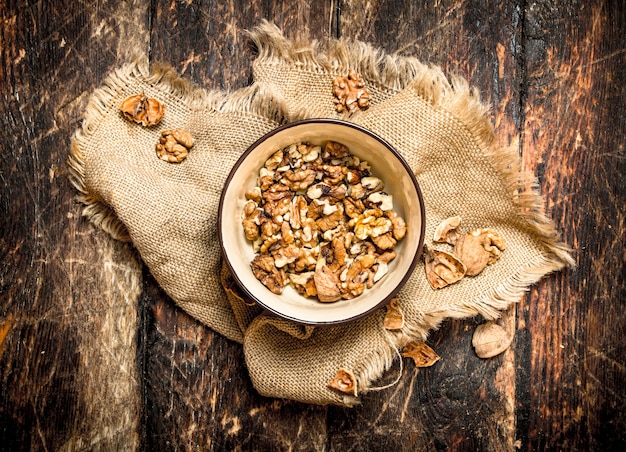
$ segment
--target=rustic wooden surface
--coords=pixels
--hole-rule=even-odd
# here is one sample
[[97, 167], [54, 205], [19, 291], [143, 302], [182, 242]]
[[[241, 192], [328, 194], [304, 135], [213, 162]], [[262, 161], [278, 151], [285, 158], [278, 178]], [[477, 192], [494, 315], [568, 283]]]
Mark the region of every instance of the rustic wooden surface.
[[[0, 449], [5, 450], [523, 450], [623, 450], [626, 445], [626, 277], [626, 181], [626, 8], [618, 1], [447, 0], [427, 1], [260, 1], [104, 0], [96, 2], [0, 0]], [[130, 245], [116, 242], [81, 219], [65, 163], [72, 133], [79, 125], [88, 97], [108, 73], [138, 52], [148, 53], [151, 60], [169, 62], [184, 76], [208, 88], [232, 90], [249, 84], [253, 49], [243, 33], [265, 17], [283, 29], [288, 37], [352, 37], [442, 66], [446, 72], [465, 75], [489, 103], [501, 143], [517, 143], [524, 166], [537, 174], [548, 213], [573, 249], [578, 266], [544, 278], [501, 321], [516, 332], [513, 346], [504, 354], [485, 362], [472, 353], [471, 336], [480, 319], [446, 322], [428, 341], [444, 359], [429, 369], [405, 368], [399, 384], [386, 390], [367, 394], [357, 408], [319, 407], [261, 397], [253, 390], [244, 367], [241, 347], [207, 329], [176, 308], [151, 277]]]

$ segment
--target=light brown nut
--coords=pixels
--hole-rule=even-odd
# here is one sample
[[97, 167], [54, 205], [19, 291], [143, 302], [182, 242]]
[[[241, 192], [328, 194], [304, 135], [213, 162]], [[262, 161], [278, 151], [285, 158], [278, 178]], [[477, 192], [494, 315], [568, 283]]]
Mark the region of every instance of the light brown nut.
[[354, 225], [353, 231], [358, 239], [363, 240], [367, 239], [368, 237], [375, 238], [391, 231], [392, 225], [391, 221], [387, 218], [374, 215], [371, 210], [367, 210], [362, 215], [358, 217]]
[[131, 120], [144, 126], [150, 126], [158, 124], [165, 114], [165, 105], [160, 102], [157, 99], [148, 97], [143, 93], [127, 97], [121, 104], [120, 109], [126, 118]]
[[388, 263], [395, 259], [397, 255], [395, 251], [391, 250], [392, 251], [386, 251], [380, 255], [376, 257], [375, 263], [377, 264], [376, 271], [372, 274], [373, 282], [378, 282], [381, 278], [387, 274], [388, 270]]
[[253, 241], [257, 240], [260, 236], [259, 231], [259, 222], [258, 218], [261, 211], [258, 207], [257, 203], [253, 201], [248, 201], [244, 206], [242, 217], [242, 221], [245, 235], [248, 240]]
[[512, 343], [513, 335], [508, 334], [504, 328], [491, 320], [478, 326], [475, 331], [472, 340], [472, 344], [477, 355], [481, 358], [491, 358], [505, 351], [510, 345]]
[[394, 248], [397, 242], [393, 237], [392, 232], [388, 232], [381, 235], [375, 236], [371, 236], [371, 240], [376, 246], [382, 250], [390, 250]]
[[349, 394], [355, 396], [358, 394], [357, 383], [356, 377], [349, 371], [344, 369], [340, 369], [336, 374], [332, 380], [328, 383], [328, 387], [343, 393]]
[[290, 213], [290, 219], [289, 219], [292, 229], [298, 229], [302, 228], [303, 220], [307, 217], [308, 205], [305, 198], [301, 195], [297, 195], [292, 198]]
[[401, 329], [404, 325], [404, 318], [401, 310], [399, 306], [397, 298], [393, 298], [386, 306], [386, 313], [383, 321], [383, 325], [385, 329], [390, 330], [394, 330]]
[[309, 163], [315, 161], [319, 156], [321, 152], [321, 146], [315, 146], [302, 144], [297, 147], [301, 155], [304, 162]]
[[360, 75], [355, 70], [350, 70], [347, 76], [338, 76], [333, 79], [333, 86], [332, 90], [334, 97], [335, 108], [337, 112], [353, 112], [357, 110], [364, 110], [368, 108], [370, 103], [370, 96]]
[[290, 201], [293, 196], [293, 193], [288, 186], [282, 183], [274, 183], [269, 187], [265, 190], [262, 191], [262, 198], [268, 201], [278, 201], [288, 197]]
[[365, 208], [362, 201], [354, 199], [350, 197], [347, 197], [343, 199], [344, 206], [344, 210], [346, 215], [351, 218], [356, 218], [364, 212]]
[[380, 179], [376, 177], [370, 176], [361, 178], [361, 184], [368, 194], [383, 190], [384, 188], [384, 182]]
[[454, 283], [462, 279], [466, 272], [465, 265], [453, 255], [444, 251], [431, 249], [424, 245], [424, 250], [425, 268], [427, 279], [433, 289], [439, 289]]
[[260, 187], [257, 186], [252, 189], [246, 191], [245, 196], [246, 200], [251, 200], [257, 203], [257, 204], [261, 202], [262, 198], [262, 193]]
[[446, 219], [441, 222], [437, 227], [434, 233], [433, 241], [437, 243], [448, 243], [454, 246], [461, 235], [460, 230], [461, 216], [454, 216]]
[[289, 244], [289, 245], [281, 247], [271, 253], [274, 259], [274, 263], [275, 267], [279, 269], [284, 267], [291, 263], [296, 261], [300, 255], [300, 249], [293, 244]]
[[170, 163], [179, 163], [187, 157], [189, 150], [193, 145], [194, 143], [193, 137], [186, 131], [181, 129], [175, 129], [173, 130], [166, 130], [162, 131], [160, 139], [156, 146], [156, 153], [159, 159], [163, 160]]
[[345, 274], [341, 275], [340, 279], [345, 282], [354, 282], [359, 280], [359, 278], [363, 278], [363, 274], [375, 263], [375, 256], [371, 254], [363, 254], [354, 259], [353, 261], [345, 271]]
[[393, 208], [393, 199], [392, 195], [387, 194], [383, 192], [378, 191], [371, 194], [366, 199], [371, 203], [377, 206], [383, 211], [391, 211]]
[[410, 341], [403, 347], [402, 356], [412, 358], [416, 367], [430, 367], [438, 361], [440, 360], [440, 356], [430, 347], [423, 342], [418, 342]]
[[348, 171], [348, 169], [344, 166], [338, 165], [324, 164], [318, 168], [322, 175], [322, 181], [330, 186], [334, 186], [338, 184], [344, 180]]
[[303, 169], [296, 171], [288, 170], [284, 172], [281, 181], [284, 184], [293, 192], [305, 190], [316, 180], [316, 172], [312, 169]]
[[390, 210], [385, 212], [385, 215], [391, 220], [392, 224], [392, 231], [394, 239], [398, 240], [402, 240], [405, 236], [407, 231], [407, 227], [405, 222], [403, 218], [394, 211]]
[[323, 151], [323, 157], [325, 160], [340, 159], [348, 155], [349, 151], [348, 147], [340, 143], [333, 141], [328, 141], [325, 145]]
[[277, 168], [281, 166], [284, 157], [283, 150], [278, 150], [267, 159], [264, 166], [269, 170], [274, 172]]
[[343, 220], [343, 207], [340, 209], [338, 208], [328, 215], [322, 215], [318, 220], [317, 218], [316, 223], [319, 229], [324, 232], [333, 229], [337, 228]]
[[473, 276], [478, 275], [487, 265], [491, 265], [500, 258], [501, 254], [506, 248], [506, 242], [497, 232], [487, 228], [480, 228], [474, 230], [458, 239], [454, 249], [454, 253], [463, 263], [466, 267], [466, 276]]
[[288, 278], [285, 272], [276, 268], [272, 255], [260, 254], [255, 256], [250, 265], [255, 277], [262, 283], [272, 292], [276, 294], [281, 294], [288, 282]]
[[320, 302], [333, 302], [338, 301], [341, 297], [340, 282], [338, 277], [327, 265], [323, 264], [316, 269], [313, 277], [318, 298]]
[[368, 193], [361, 183], [360, 182], [350, 186], [349, 190], [349, 194], [350, 198], [357, 200], [360, 200], [366, 197]]

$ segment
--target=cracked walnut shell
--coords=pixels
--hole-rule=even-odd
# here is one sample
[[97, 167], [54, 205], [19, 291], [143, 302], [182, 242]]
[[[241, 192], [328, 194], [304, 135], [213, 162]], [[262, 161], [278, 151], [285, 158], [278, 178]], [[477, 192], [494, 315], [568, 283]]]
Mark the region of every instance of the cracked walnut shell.
[[441, 222], [437, 227], [434, 233], [433, 241], [439, 243], [447, 243], [453, 245], [455, 245], [461, 235], [460, 230], [461, 216], [455, 216], [446, 219]]
[[127, 97], [121, 104], [120, 109], [125, 117], [144, 126], [150, 126], [158, 124], [164, 115], [165, 111], [165, 105], [160, 102], [157, 99], [148, 97], [143, 93]]
[[457, 242], [454, 249], [454, 254], [462, 261], [466, 268], [466, 276], [472, 276], [478, 275], [488, 265], [490, 265], [497, 261], [506, 247], [506, 242], [497, 232], [487, 228], [478, 228], [463, 236]]
[[440, 357], [434, 350], [423, 342], [412, 342], [407, 343], [403, 348], [402, 352], [402, 356], [412, 358], [417, 368], [418, 367], [429, 367], [439, 361]]
[[393, 298], [386, 307], [386, 313], [383, 321], [383, 325], [385, 329], [390, 330], [394, 330], [401, 329], [404, 325], [404, 318], [402, 312], [399, 307], [397, 298]]
[[344, 393], [352, 395], [357, 396], [357, 384], [356, 377], [350, 372], [344, 369], [340, 369], [336, 374], [334, 378], [328, 383], [328, 387]]
[[370, 96], [360, 75], [355, 70], [350, 70], [348, 76], [338, 76], [333, 79], [333, 91], [335, 107], [337, 112], [344, 112], [346, 111], [351, 113], [357, 110], [366, 110], [369, 106]]
[[194, 141], [191, 135], [187, 131], [180, 129], [176, 129], [172, 130], [165, 130], [161, 133], [161, 137], [156, 146], [156, 152], [159, 159], [172, 163], [179, 163], [187, 157], [189, 150], [193, 145]]
[[466, 273], [465, 265], [455, 256], [447, 252], [428, 248], [427, 246], [424, 246], [424, 254], [426, 275], [429, 283], [433, 289], [439, 289], [456, 282], [463, 278]]

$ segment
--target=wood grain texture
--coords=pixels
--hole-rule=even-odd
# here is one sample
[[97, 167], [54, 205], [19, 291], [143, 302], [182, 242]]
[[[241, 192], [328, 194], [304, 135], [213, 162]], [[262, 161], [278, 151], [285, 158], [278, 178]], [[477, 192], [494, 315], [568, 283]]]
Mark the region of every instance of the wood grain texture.
[[[483, 100], [491, 106], [495, 125], [502, 146], [515, 145], [519, 140], [519, 88], [522, 75], [519, 69], [519, 44], [522, 30], [519, 10], [515, 2], [461, 2], [448, 1], [419, 5], [414, 2], [369, 2], [364, 9], [361, 1], [343, 3], [339, 32], [345, 36], [357, 36], [393, 52], [414, 56], [423, 61], [439, 65], [447, 75], [460, 75], [480, 90]], [[391, 427], [397, 442], [395, 449], [407, 450], [417, 444], [417, 450], [454, 446], [455, 450], [513, 450], [515, 431], [514, 407], [515, 403], [514, 354], [508, 353], [489, 361], [478, 359], [471, 348], [472, 333], [482, 319], [478, 318], [465, 322], [447, 322], [431, 336], [431, 344], [443, 358], [437, 365], [413, 374], [406, 372], [393, 394], [394, 404], [385, 405], [387, 422], [380, 430]], [[380, 411], [366, 405], [363, 411], [366, 421], [350, 426], [354, 438], [361, 438], [362, 444], [378, 440], [372, 425], [380, 422]], [[514, 314], [509, 313], [502, 322], [514, 331]], [[406, 437], [408, 431], [420, 437], [420, 443]], [[393, 425], [399, 418], [404, 422]], [[381, 403], [375, 398], [373, 404]]]
[[77, 128], [88, 96], [109, 69], [120, 60], [127, 32], [137, 20], [143, 25], [147, 10], [117, 2], [77, 6], [72, 2], [4, 2], [0, 3], [0, 85], [1, 149], [9, 156], [0, 163], [1, 205], [0, 309], [4, 333], [0, 347], [0, 445], [8, 450], [126, 449], [138, 446], [140, 398], [136, 352], [137, 318], [136, 301], [141, 291], [141, 267], [131, 247], [117, 243], [80, 220], [80, 208], [74, 201], [75, 192], [68, 182], [66, 163], [72, 131]]
[[[319, 2], [153, 0], [149, 2], [107, 0], [96, 3], [0, 0], [0, 131], [0, 149], [6, 157], [0, 167], [0, 450], [515, 450], [618, 450], [626, 447], [625, 349], [625, 187], [626, 16], [619, 2], [601, 1], [384, 1], [330, 0]], [[446, 73], [467, 77], [489, 105], [501, 144], [518, 146], [525, 167], [538, 175], [548, 214], [576, 253], [577, 267], [545, 278], [500, 321], [506, 328], [517, 329], [513, 348], [495, 358], [483, 361], [473, 354], [470, 337], [481, 319], [445, 322], [427, 341], [442, 358], [434, 367], [417, 370], [406, 360], [398, 385], [365, 395], [362, 404], [352, 409], [312, 406], [258, 396], [247, 377], [241, 347], [199, 324], [172, 303], [141, 263], [131, 245], [115, 242], [81, 219], [65, 165], [71, 134], [78, 127], [89, 95], [108, 72], [140, 53], [171, 65], [185, 77], [210, 89], [234, 90], [249, 84], [254, 50], [243, 33], [264, 18], [276, 23], [291, 38], [351, 37], [441, 66]], [[397, 377], [397, 367], [378, 382], [383, 386]]]
[[530, 2], [526, 10], [525, 83], [523, 153], [525, 164], [539, 175], [542, 190], [548, 194], [546, 209], [575, 251], [577, 267], [542, 281], [520, 305], [520, 329], [524, 331], [524, 341], [518, 344], [519, 365], [525, 370], [520, 375], [520, 438], [524, 449], [617, 450], [624, 447], [626, 394], [615, 383], [626, 381], [625, 314], [626, 287], [624, 266], [626, 185], [624, 178], [626, 166], [624, 115], [625, 111], [626, 16], [623, 7], [613, 2]]

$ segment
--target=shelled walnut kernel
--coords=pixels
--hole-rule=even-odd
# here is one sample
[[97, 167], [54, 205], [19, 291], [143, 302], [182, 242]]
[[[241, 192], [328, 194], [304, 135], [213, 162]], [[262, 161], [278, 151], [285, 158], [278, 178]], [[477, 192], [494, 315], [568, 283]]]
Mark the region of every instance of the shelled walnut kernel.
[[246, 192], [246, 202], [242, 212], [242, 225], [247, 239], [252, 242], [256, 254], [251, 264], [254, 276], [274, 293], [280, 294], [288, 284], [305, 297], [328, 303], [358, 297], [387, 274], [389, 262], [396, 258], [394, 247], [405, 236], [407, 228], [404, 220], [393, 208], [392, 196], [384, 192], [384, 182], [371, 174], [370, 164], [351, 154], [346, 146], [330, 140], [321, 147], [305, 143], [296, 143], [277, 151], [268, 158], [259, 172], [257, 186]]
[[193, 137], [186, 131], [182, 129], [175, 129], [173, 130], [165, 130], [161, 133], [161, 137], [159, 141], [156, 145], [156, 152], [159, 159], [172, 163], [179, 163], [187, 157], [189, 150], [193, 145], [194, 143]]
[[341, 76], [335, 77], [333, 81], [333, 90], [335, 107], [337, 112], [342, 112], [346, 111], [351, 113], [357, 110], [366, 110], [369, 106], [370, 96], [360, 75], [355, 70], [350, 70], [347, 77]]

